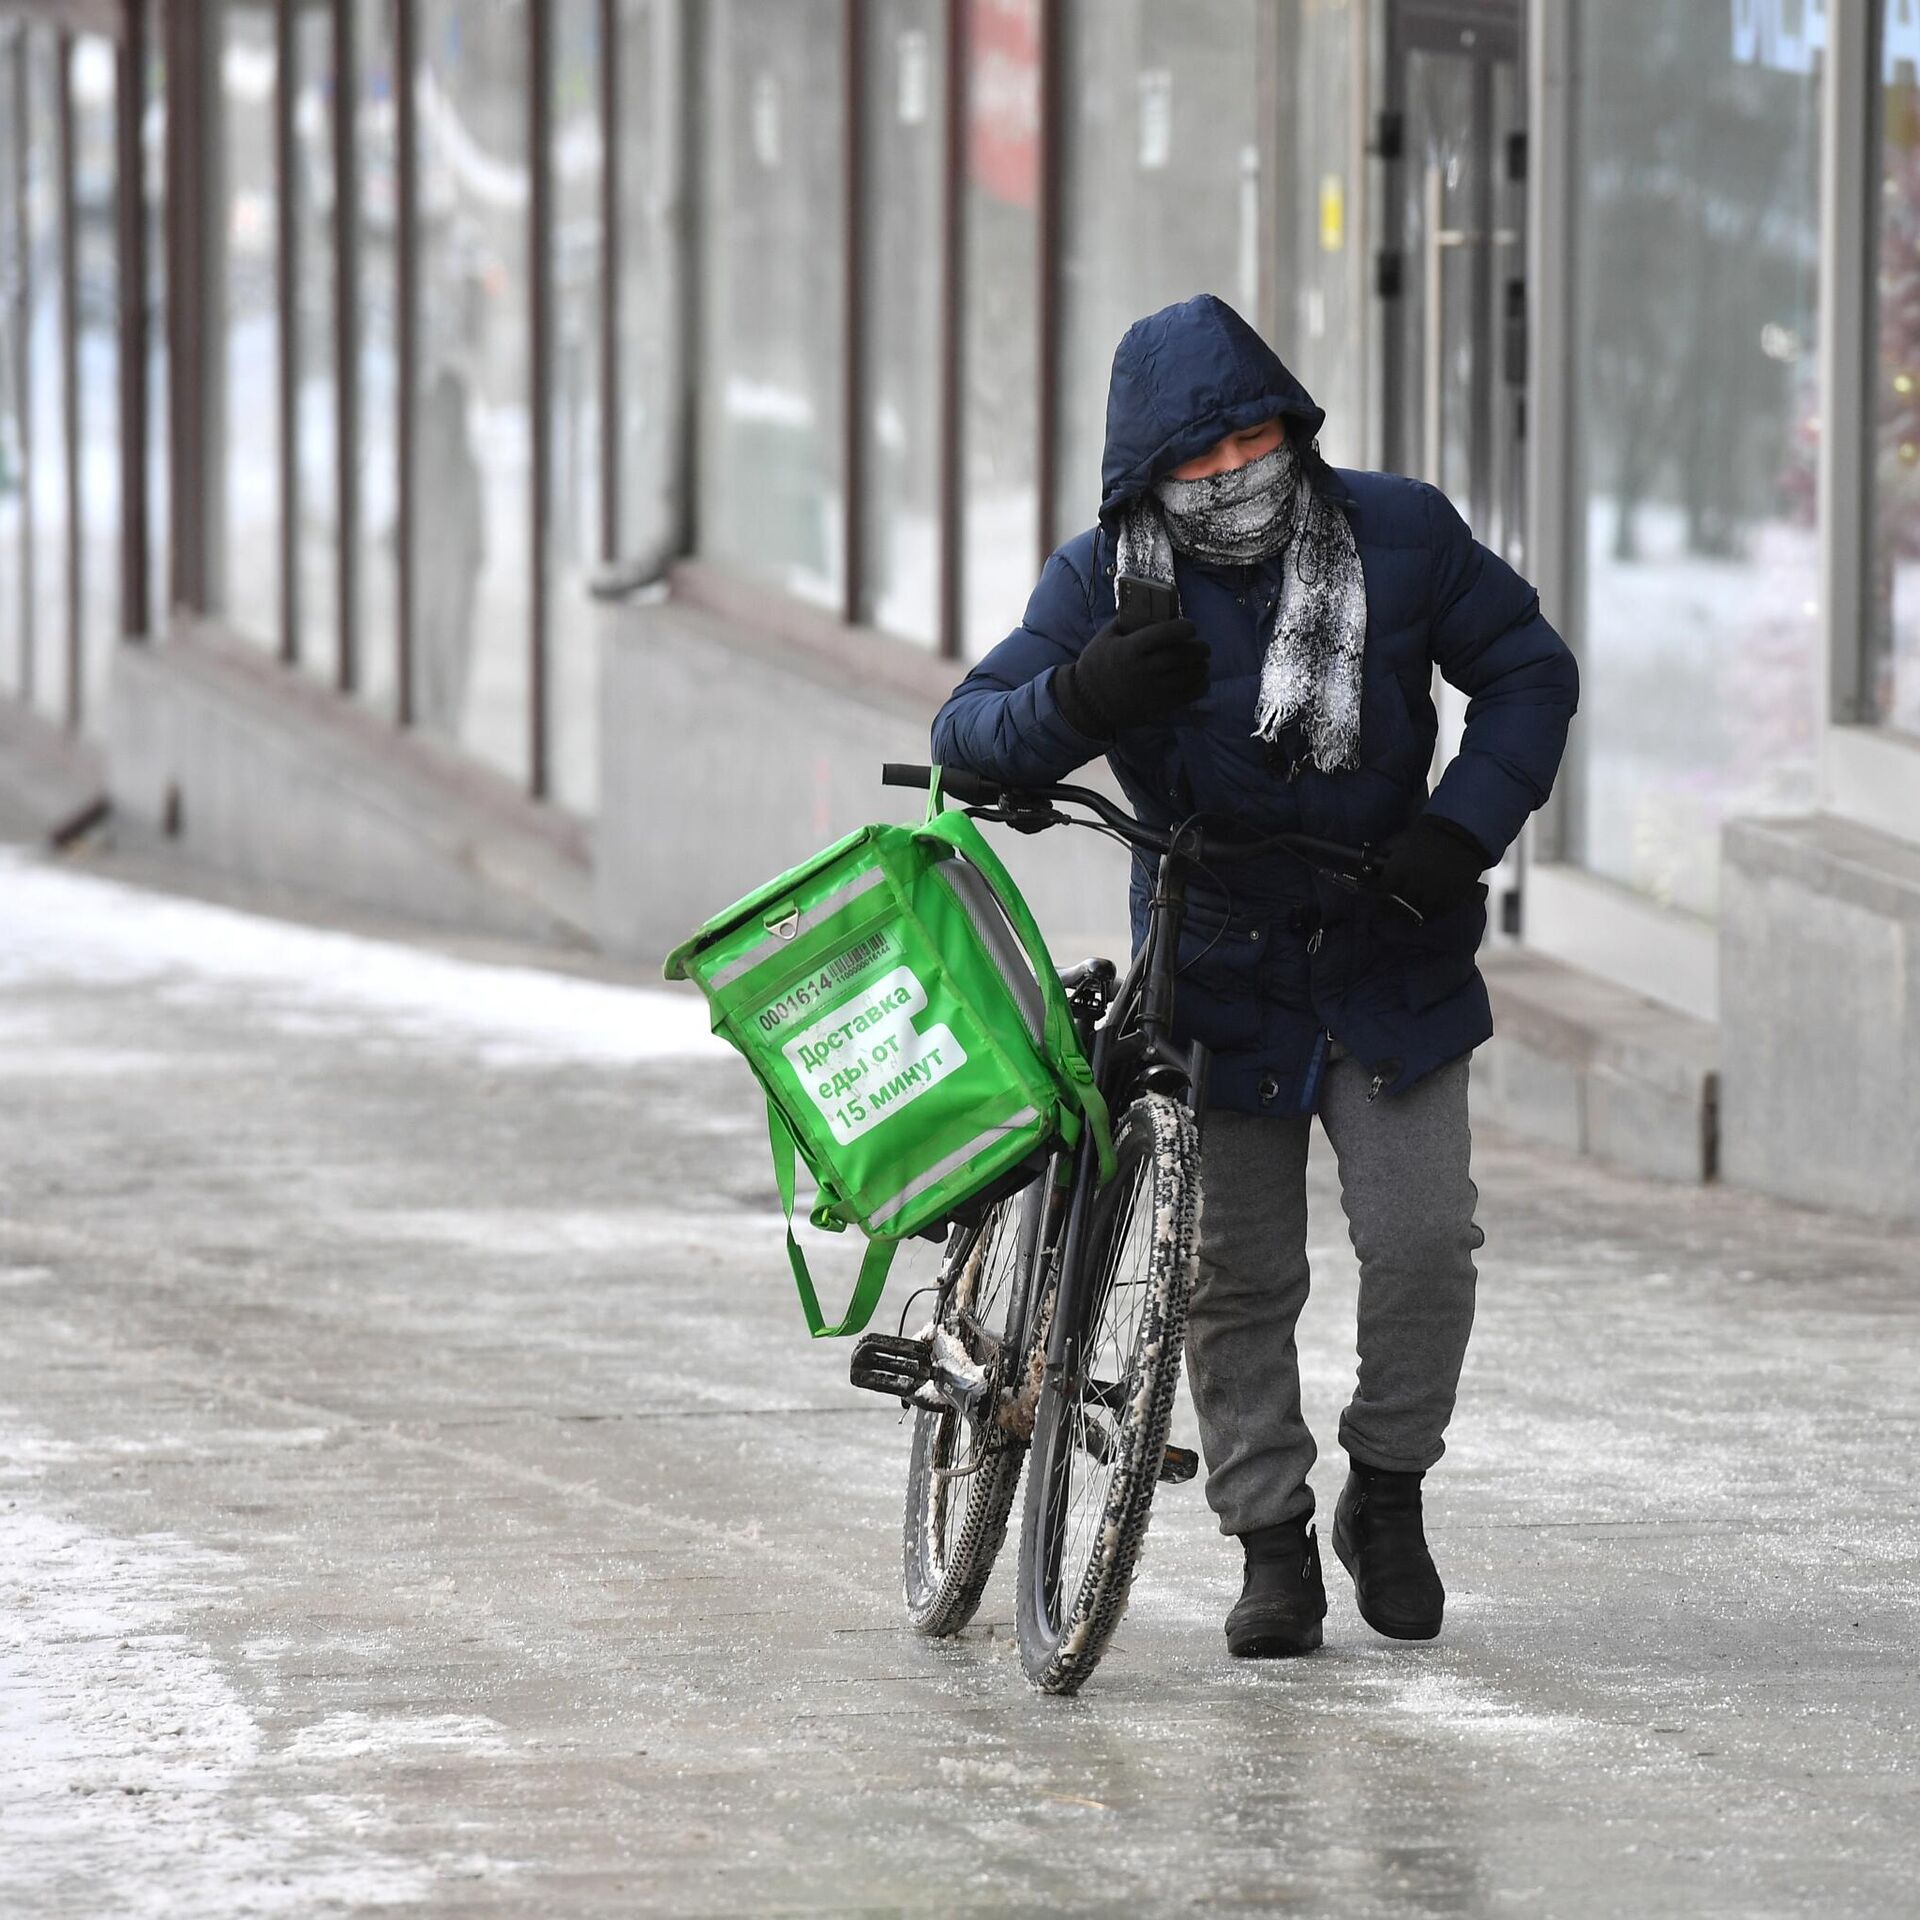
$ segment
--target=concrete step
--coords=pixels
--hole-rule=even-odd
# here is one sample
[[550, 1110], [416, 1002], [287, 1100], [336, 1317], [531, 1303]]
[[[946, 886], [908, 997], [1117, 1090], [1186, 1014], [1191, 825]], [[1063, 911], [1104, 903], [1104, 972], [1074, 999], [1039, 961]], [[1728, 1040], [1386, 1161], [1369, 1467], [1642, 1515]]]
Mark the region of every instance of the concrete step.
[[1495, 1035], [1475, 1056], [1472, 1092], [1474, 1119], [1641, 1174], [1681, 1182], [1713, 1181], [1718, 1175], [1719, 1036], [1717, 1028], [1525, 948], [1489, 950], [1480, 957], [1494, 1007]]
[[0, 697], [0, 841], [41, 842], [57, 840], [99, 808], [108, 792], [104, 758], [97, 746], [8, 699]]
[[423, 924], [575, 947], [593, 946], [589, 841], [586, 824], [553, 807], [535, 804], [513, 783], [432, 738], [406, 730], [259, 655], [218, 641], [212, 632], [180, 619], [166, 641], [117, 650], [112, 686], [109, 762], [115, 815], [127, 845], [165, 845], [235, 880], [272, 887], [289, 886], [348, 907], [403, 914]]

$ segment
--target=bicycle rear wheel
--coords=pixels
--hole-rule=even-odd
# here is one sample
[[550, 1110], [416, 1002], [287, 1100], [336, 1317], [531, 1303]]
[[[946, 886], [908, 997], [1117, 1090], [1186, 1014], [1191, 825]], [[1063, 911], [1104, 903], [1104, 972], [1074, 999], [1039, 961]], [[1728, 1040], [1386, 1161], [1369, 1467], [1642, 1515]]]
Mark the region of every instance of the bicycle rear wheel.
[[953, 1281], [943, 1293], [935, 1324], [966, 1347], [969, 1360], [985, 1369], [991, 1386], [978, 1410], [967, 1413], [946, 1406], [917, 1412], [910, 1458], [904, 1529], [904, 1597], [912, 1625], [931, 1637], [958, 1633], [974, 1615], [1007, 1531], [1025, 1446], [997, 1417], [1019, 1356], [1008, 1350], [1018, 1303], [1028, 1207], [1044, 1204], [1044, 1183], [1038, 1181], [989, 1208], [977, 1228], [956, 1228], [948, 1262]]
[[1020, 1547], [1017, 1631], [1023, 1668], [1037, 1689], [1058, 1695], [1075, 1693], [1097, 1665], [1124, 1610], [1164, 1459], [1195, 1272], [1199, 1179], [1199, 1136], [1190, 1110], [1160, 1095], [1147, 1095], [1129, 1107], [1115, 1135], [1117, 1173], [1096, 1195], [1082, 1248], [1089, 1282], [1080, 1379], [1049, 1378], [1037, 1409]]

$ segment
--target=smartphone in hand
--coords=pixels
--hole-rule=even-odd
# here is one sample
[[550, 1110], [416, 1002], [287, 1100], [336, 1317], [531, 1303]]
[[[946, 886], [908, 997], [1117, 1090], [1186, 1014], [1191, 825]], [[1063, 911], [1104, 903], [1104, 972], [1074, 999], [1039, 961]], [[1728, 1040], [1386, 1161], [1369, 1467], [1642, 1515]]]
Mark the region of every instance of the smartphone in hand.
[[1116, 589], [1118, 630], [1128, 633], [1177, 618], [1180, 610], [1177, 593], [1172, 585], [1122, 573], [1118, 578]]

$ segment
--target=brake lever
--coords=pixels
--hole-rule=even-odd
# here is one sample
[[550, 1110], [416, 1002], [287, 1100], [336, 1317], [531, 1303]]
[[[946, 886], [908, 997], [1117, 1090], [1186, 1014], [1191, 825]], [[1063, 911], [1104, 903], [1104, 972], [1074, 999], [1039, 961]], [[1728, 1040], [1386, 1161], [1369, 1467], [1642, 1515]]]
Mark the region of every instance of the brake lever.
[[1049, 802], [1023, 807], [1004, 800], [994, 808], [967, 808], [974, 818], [987, 819], [1021, 833], [1031, 835], [1053, 826], [1074, 824], [1071, 818]]
[[1315, 870], [1330, 884], [1355, 895], [1370, 894], [1382, 900], [1388, 907], [1396, 909], [1415, 927], [1424, 926], [1426, 916], [1416, 907], [1399, 894], [1379, 892], [1377, 885], [1382, 870], [1374, 860], [1370, 848], [1362, 847], [1361, 852], [1368, 864], [1361, 873], [1321, 866]]

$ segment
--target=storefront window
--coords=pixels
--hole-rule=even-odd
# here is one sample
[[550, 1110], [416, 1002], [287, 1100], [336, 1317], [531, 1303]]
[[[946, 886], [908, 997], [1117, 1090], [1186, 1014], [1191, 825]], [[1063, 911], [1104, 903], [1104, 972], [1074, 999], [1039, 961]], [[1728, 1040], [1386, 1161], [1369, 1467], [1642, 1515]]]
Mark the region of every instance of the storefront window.
[[147, 421], [149, 617], [162, 626], [171, 601], [170, 412], [165, 217], [166, 132], [164, 30], [161, 0], [146, 0], [145, 20], [146, 72], [139, 78], [147, 293]]
[[98, 35], [81, 35], [73, 43], [70, 72], [75, 147], [76, 297], [80, 505], [81, 721], [90, 732], [104, 728], [109, 670], [121, 626], [120, 263], [118, 228], [117, 75], [113, 43]]
[[530, 193], [527, 0], [502, 0], [479, 9], [456, 0], [421, 0], [418, 91], [420, 368], [415, 433], [413, 668], [415, 713], [420, 727], [453, 740], [519, 781], [528, 777], [531, 459], [527, 270]]
[[551, 297], [553, 358], [549, 372], [551, 557], [549, 642], [554, 747], [552, 775], [553, 796], [566, 806], [590, 813], [597, 801], [597, 633], [587, 594], [587, 579], [601, 560], [601, 276], [603, 146], [599, 102], [599, 0], [557, 0], [552, 9], [552, 148], [554, 218]]
[[944, 146], [944, 10], [938, 0], [874, 0], [867, 9], [866, 204], [867, 384], [865, 442], [863, 619], [900, 637], [931, 647], [938, 629], [940, 456], [941, 222]]
[[1039, 401], [1038, 262], [1040, 31], [1038, 0], [968, 0], [964, 221], [962, 641], [967, 657], [978, 657], [1000, 641], [1020, 618], [1037, 572], [1039, 523], [1035, 462]]
[[20, 399], [25, 389], [23, 276], [25, 268], [22, 195], [25, 122], [20, 110], [23, 82], [21, 36], [16, 28], [0, 29], [0, 694], [17, 696], [25, 692], [28, 625], [24, 552], [25, 437]]
[[330, 685], [336, 681], [339, 661], [338, 567], [338, 405], [335, 306], [337, 276], [334, 219], [337, 184], [334, 161], [335, 52], [330, 12], [305, 8], [294, 24], [292, 231], [290, 244], [294, 275], [296, 460], [296, 614], [300, 665]]
[[814, 601], [837, 607], [842, 595], [844, 484], [841, 454], [844, 245], [842, 171], [844, 92], [842, 0], [714, 0], [709, 15], [707, 191], [703, 230], [707, 259], [699, 528], [702, 549]]
[[1724, 10], [1648, 0], [1607, 0], [1580, 12], [1575, 294], [1578, 446], [1585, 577], [1576, 620], [1584, 683], [1569, 792], [1569, 856], [1660, 901], [1706, 915], [1717, 909], [1719, 826], [1729, 815], [1801, 810], [1813, 802], [1813, 689], [1820, 650], [1815, 509], [1819, 77], [1751, 62]]
[[655, 559], [665, 552], [674, 528], [674, 383], [670, 367], [679, 260], [669, 221], [669, 192], [673, 181], [681, 96], [670, 61], [663, 58], [668, 24], [662, 0], [621, 0], [619, 18], [619, 207], [619, 558], [636, 561]]
[[1107, 391], [1114, 349], [1127, 327], [1145, 313], [1200, 292], [1218, 293], [1257, 325], [1261, 160], [1257, 134], [1257, 11], [1238, 0], [1201, 0], [1174, 10], [1143, 0], [1071, 0], [1064, 13], [1064, 223], [1061, 296], [1063, 327], [1060, 478], [1055, 513], [1061, 538], [1092, 524], [1099, 502]]
[[396, 255], [398, 187], [398, 108], [391, 0], [354, 0], [353, 49], [355, 64], [354, 148], [357, 176], [355, 279], [358, 299], [355, 459], [357, 525], [349, 530], [354, 548], [356, 666], [360, 697], [388, 718], [398, 713], [398, 305]]
[[1328, 415], [1319, 440], [1327, 458], [1339, 464], [1364, 464], [1366, 444], [1363, 379], [1367, 355], [1357, 348], [1366, 330], [1368, 293], [1358, 228], [1367, 181], [1355, 173], [1356, 58], [1364, 52], [1364, 9], [1348, 0], [1289, 0], [1277, 10], [1278, 44], [1274, 62], [1283, 104], [1277, 126], [1267, 130], [1275, 146], [1273, 344]]
[[214, 219], [209, 237], [211, 313], [221, 330], [210, 402], [212, 471], [219, 475], [213, 575], [219, 608], [242, 637], [277, 648], [280, 642], [281, 499], [279, 410], [278, 225], [274, 118], [278, 80], [273, 7], [228, 0], [219, 13], [218, 116], [212, 158]]
[[1864, 703], [1865, 718], [1920, 734], [1920, 31], [1897, 32], [1892, 17], [1884, 49], [1878, 283], [1876, 490]]
[[30, 681], [35, 706], [49, 717], [64, 717], [69, 624], [68, 499], [64, 347], [66, 308], [61, 264], [64, 244], [58, 112], [60, 61], [55, 32], [36, 27], [28, 30], [24, 51], [27, 67], [25, 168], [28, 311], [26, 323], [29, 362], [25, 388], [29, 435], [30, 549], [29, 555]]

